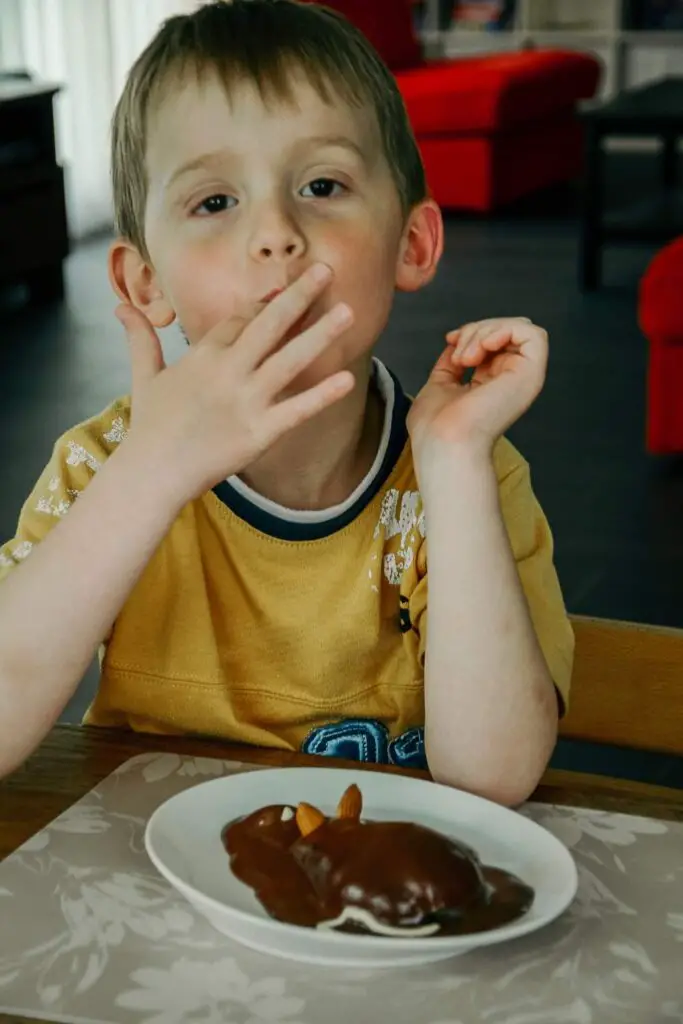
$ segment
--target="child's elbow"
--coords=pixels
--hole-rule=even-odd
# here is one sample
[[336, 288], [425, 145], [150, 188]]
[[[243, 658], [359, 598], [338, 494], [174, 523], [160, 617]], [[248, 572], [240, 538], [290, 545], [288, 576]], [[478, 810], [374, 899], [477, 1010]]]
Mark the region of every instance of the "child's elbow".
[[505, 807], [513, 808], [518, 807], [527, 801], [535, 790], [540, 780], [536, 778], [513, 778], [503, 779], [499, 777], [466, 779], [460, 776], [447, 765], [442, 766], [437, 763], [430, 766], [430, 773], [434, 781], [439, 784], [462, 790]]

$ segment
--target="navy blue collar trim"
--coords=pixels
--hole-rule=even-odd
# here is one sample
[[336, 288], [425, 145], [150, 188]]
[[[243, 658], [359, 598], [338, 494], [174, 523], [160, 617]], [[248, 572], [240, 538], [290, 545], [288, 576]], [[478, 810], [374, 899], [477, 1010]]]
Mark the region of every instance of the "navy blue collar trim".
[[259, 508], [226, 481], [221, 482], [212, 489], [216, 497], [236, 515], [255, 529], [273, 538], [290, 541], [308, 541], [321, 539], [332, 535], [349, 525], [367, 507], [384, 485], [394, 468], [408, 439], [406, 420], [410, 405], [410, 401], [403, 391], [396, 377], [391, 373], [395, 388], [394, 405], [387, 450], [378, 472], [370, 484], [352, 505], [337, 517], [320, 522], [306, 523], [288, 521]]

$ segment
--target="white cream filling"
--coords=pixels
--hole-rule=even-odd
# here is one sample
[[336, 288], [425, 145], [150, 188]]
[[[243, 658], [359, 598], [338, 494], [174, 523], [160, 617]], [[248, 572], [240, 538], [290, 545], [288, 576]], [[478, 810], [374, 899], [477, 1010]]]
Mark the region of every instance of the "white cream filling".
[[378, 935], [392, 937], [424, 937], [433, 935], [440, 930], [439, 924], [435, 923], [413, 927], [397, 927], [386, 925], [377, 920], [369, 911], [363, 908], [351, 906], [346, 906], [340, 915], [335, 919], [318, 923], [317, 928], [321, 930], [331, 930], [339, 927], [348, 921], [352, 921], [362, 924], [370, 931]]
[[290, 807], [284, 807], [281, 814], [281, 821], [286, 822], [291, 820], [295, 817], [294, 810]]

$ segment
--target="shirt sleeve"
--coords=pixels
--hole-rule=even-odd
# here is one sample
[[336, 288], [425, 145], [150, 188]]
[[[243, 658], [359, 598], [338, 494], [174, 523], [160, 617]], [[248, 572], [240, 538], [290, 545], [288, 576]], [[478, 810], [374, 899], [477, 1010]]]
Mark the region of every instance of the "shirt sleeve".
[[0, 547], [0, 583], [19, 564], [29, 557], [34, 548], [42, 541], [68, 512], [108, 456], [125, 437], [129, 416], [127, 403], [121, 400], [100, 415], [70, 430], [59, 439], [54, 447], [51, 458], [21, 510], [14, 537]]
[[[529, 465], [509, 442], [503, 438], [496, 447], [494, 462], [498, 479], [500, 506], [535, 632], [560, 699], [560, 710], [563, 714], [568, 704], [574, 653], [574, 635], [564, 602], [553, 558], [554, 548], [550, 527], [532, 488]], [[407, 640], [420, 664], [424, 666], [428, 624], [428, 578], [426, 540], [417, 553], [412, 570], [406, 577], [406, 589], [402, 588], [402, 602], [408, 606], [412, 634]]]

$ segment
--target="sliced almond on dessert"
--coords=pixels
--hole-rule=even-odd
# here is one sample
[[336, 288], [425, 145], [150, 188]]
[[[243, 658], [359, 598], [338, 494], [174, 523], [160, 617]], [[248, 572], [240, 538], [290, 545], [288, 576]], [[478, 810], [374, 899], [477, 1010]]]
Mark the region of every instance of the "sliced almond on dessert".
[[298, 805], [296, 813], [296, 821], [302, 837], [306, 837], [318, 829], [326, 820], [325, 815], [318, 809], [309, 804], [303, 802]]
[[344, 819], [359, 819], [362, 811], [362, 797], [361, 792], [357, 785], [353, 784], [346, 790], [342, 796], [337, 809], [337, 817]]

